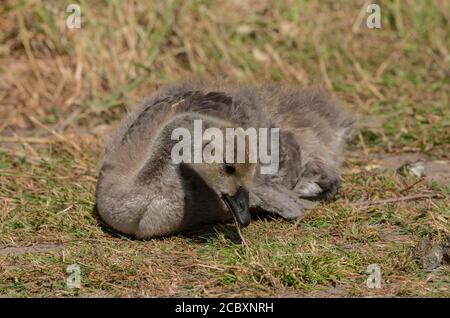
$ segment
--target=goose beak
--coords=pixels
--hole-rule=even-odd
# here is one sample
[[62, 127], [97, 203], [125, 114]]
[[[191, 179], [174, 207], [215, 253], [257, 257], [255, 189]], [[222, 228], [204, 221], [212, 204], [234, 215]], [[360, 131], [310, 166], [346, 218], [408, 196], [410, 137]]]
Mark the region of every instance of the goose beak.
[[222, 198], [226, 204], [236, 220], [240, 223], [241, 226], [247, 226], [250, 224], [251, 218], [249, 210], [249, 193], [242, 187], [240, 187], [235, 195], [231, 196], [227, 194], [222, 194]]

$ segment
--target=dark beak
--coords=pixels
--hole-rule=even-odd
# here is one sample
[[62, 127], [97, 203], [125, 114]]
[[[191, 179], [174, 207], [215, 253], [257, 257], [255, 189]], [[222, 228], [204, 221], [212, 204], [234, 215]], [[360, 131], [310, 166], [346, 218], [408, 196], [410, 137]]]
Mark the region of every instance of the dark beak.
[[242, 187], [240, 187], [235, 195], [231, 196], [227, 194], [222, 194], [222, 198], [230, 210], [234, 217], [240, 224], [242, 226], [247, 226], [250, 224], [251, 218], [249, 210], [249, 193]]

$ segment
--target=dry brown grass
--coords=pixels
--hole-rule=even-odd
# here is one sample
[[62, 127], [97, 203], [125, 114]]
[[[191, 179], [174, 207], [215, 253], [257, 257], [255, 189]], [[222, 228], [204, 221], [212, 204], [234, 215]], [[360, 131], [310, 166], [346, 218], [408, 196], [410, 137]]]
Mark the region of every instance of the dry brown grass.
[[[419, 182], [413, 177], [377, 170], [367, 171], [375, 162], [373, 153], [419, 152], [431, 159], [450, 160], [450, 115], [449, 98], [450, 58], [449, 1], [380, 1], [382, 12], [382, 30], [368, 30], [364, 24], [363, 1], [160, 1], [81, 1], [82, 28], [70, 30], [65, 27], [65, 3], [60, 1], [10, 1], [0, 3], [0, 200], [0, 295], [7, 296], [419, 296], [448, 296], [449, 264], [430, 272], [423, 270], [414, 251], [419, 241], [427, 237], [439, 242], [449, 235], [449, 186], [428, 180]], [[101, 227], [93, 212], [96, 173], [104, 137], [126, 110], [161, 85], [191, 75], [248, 82], [277, 81], [309, 85], [321, 83], [361, 117], [361, 127], [349, 146], [352, 155], [346, 163], [343, 186], [336, 201], [314, 209], [306, 219], [293, 223], [277, 220], [258, 220], [243, 231], [249, 248], [233, 244], [221, 232], [205, 237], [176, 237], [142, 242], [111, 234]], [[356, 206], [357, 202], [431, 193], [438, 197], [364, 207]], [[368, 289], [365, 285], [367, 264], [379, 263], [383, 276], [382, 290]], [[65, 284], [67, 264], [80, 264], [82, 272], [82, 289], [69, 290]]]

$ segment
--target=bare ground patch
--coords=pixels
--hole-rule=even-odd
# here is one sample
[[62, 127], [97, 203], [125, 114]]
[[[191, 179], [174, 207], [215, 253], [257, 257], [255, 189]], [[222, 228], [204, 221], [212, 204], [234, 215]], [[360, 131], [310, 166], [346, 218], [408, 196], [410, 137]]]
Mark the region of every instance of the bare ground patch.
[[17, 256], [26, 253], [39, 253], [51, 251], [54, 251], [62, 248], [62, 245], [54, 244], [48, 243], [50, 244], [40, 243], [29, 246], [17, 247], [0, 247], [0, 256]]

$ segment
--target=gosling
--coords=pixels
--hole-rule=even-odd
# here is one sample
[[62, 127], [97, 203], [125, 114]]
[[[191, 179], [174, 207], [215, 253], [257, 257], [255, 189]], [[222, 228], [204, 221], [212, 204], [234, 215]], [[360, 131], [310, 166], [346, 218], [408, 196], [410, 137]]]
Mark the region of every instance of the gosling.
[[[107, 142], [97, 184], [96, 195], [97, 210], [103, 221], [117, 231], [143, 239], [169, 235], [192, 230], [202, 225], [229, 222], [235, 219], [241, 226], [247, 226], [251, 220], [251, 214], [263, 212], [277, 214], [286, 219], [299, 219], [317, 200], [331, 200], [336, 194], [340, 181], [340, 168], [343, 146], [353, 128], [354, 118], [342, 110], [323, 92], [317, 89], [302, 89], [277, 85], [237, 86], [196, 82], [179, 84], [163, 87], [128, 114]], [[203, 128], [215, 128], [226, 134], [225, 129], [230, 127], [279, 128], [279, 168], [276, 174], [261, 174], [260, 163], [253, 163], [249, 160], [249, 149], [245, 147], [245, 159], [243, 163], [227, 163], [225, 157], [222, 163], [192, 163], [186, 162], [174, 163], [170, 155], [177, 141], [172, 138], [173, 130], [181, 126], [194, 134], [194, 120], [202, 120]], [[211, 140], [206, 140], [201, 144], [202, 150]]]

